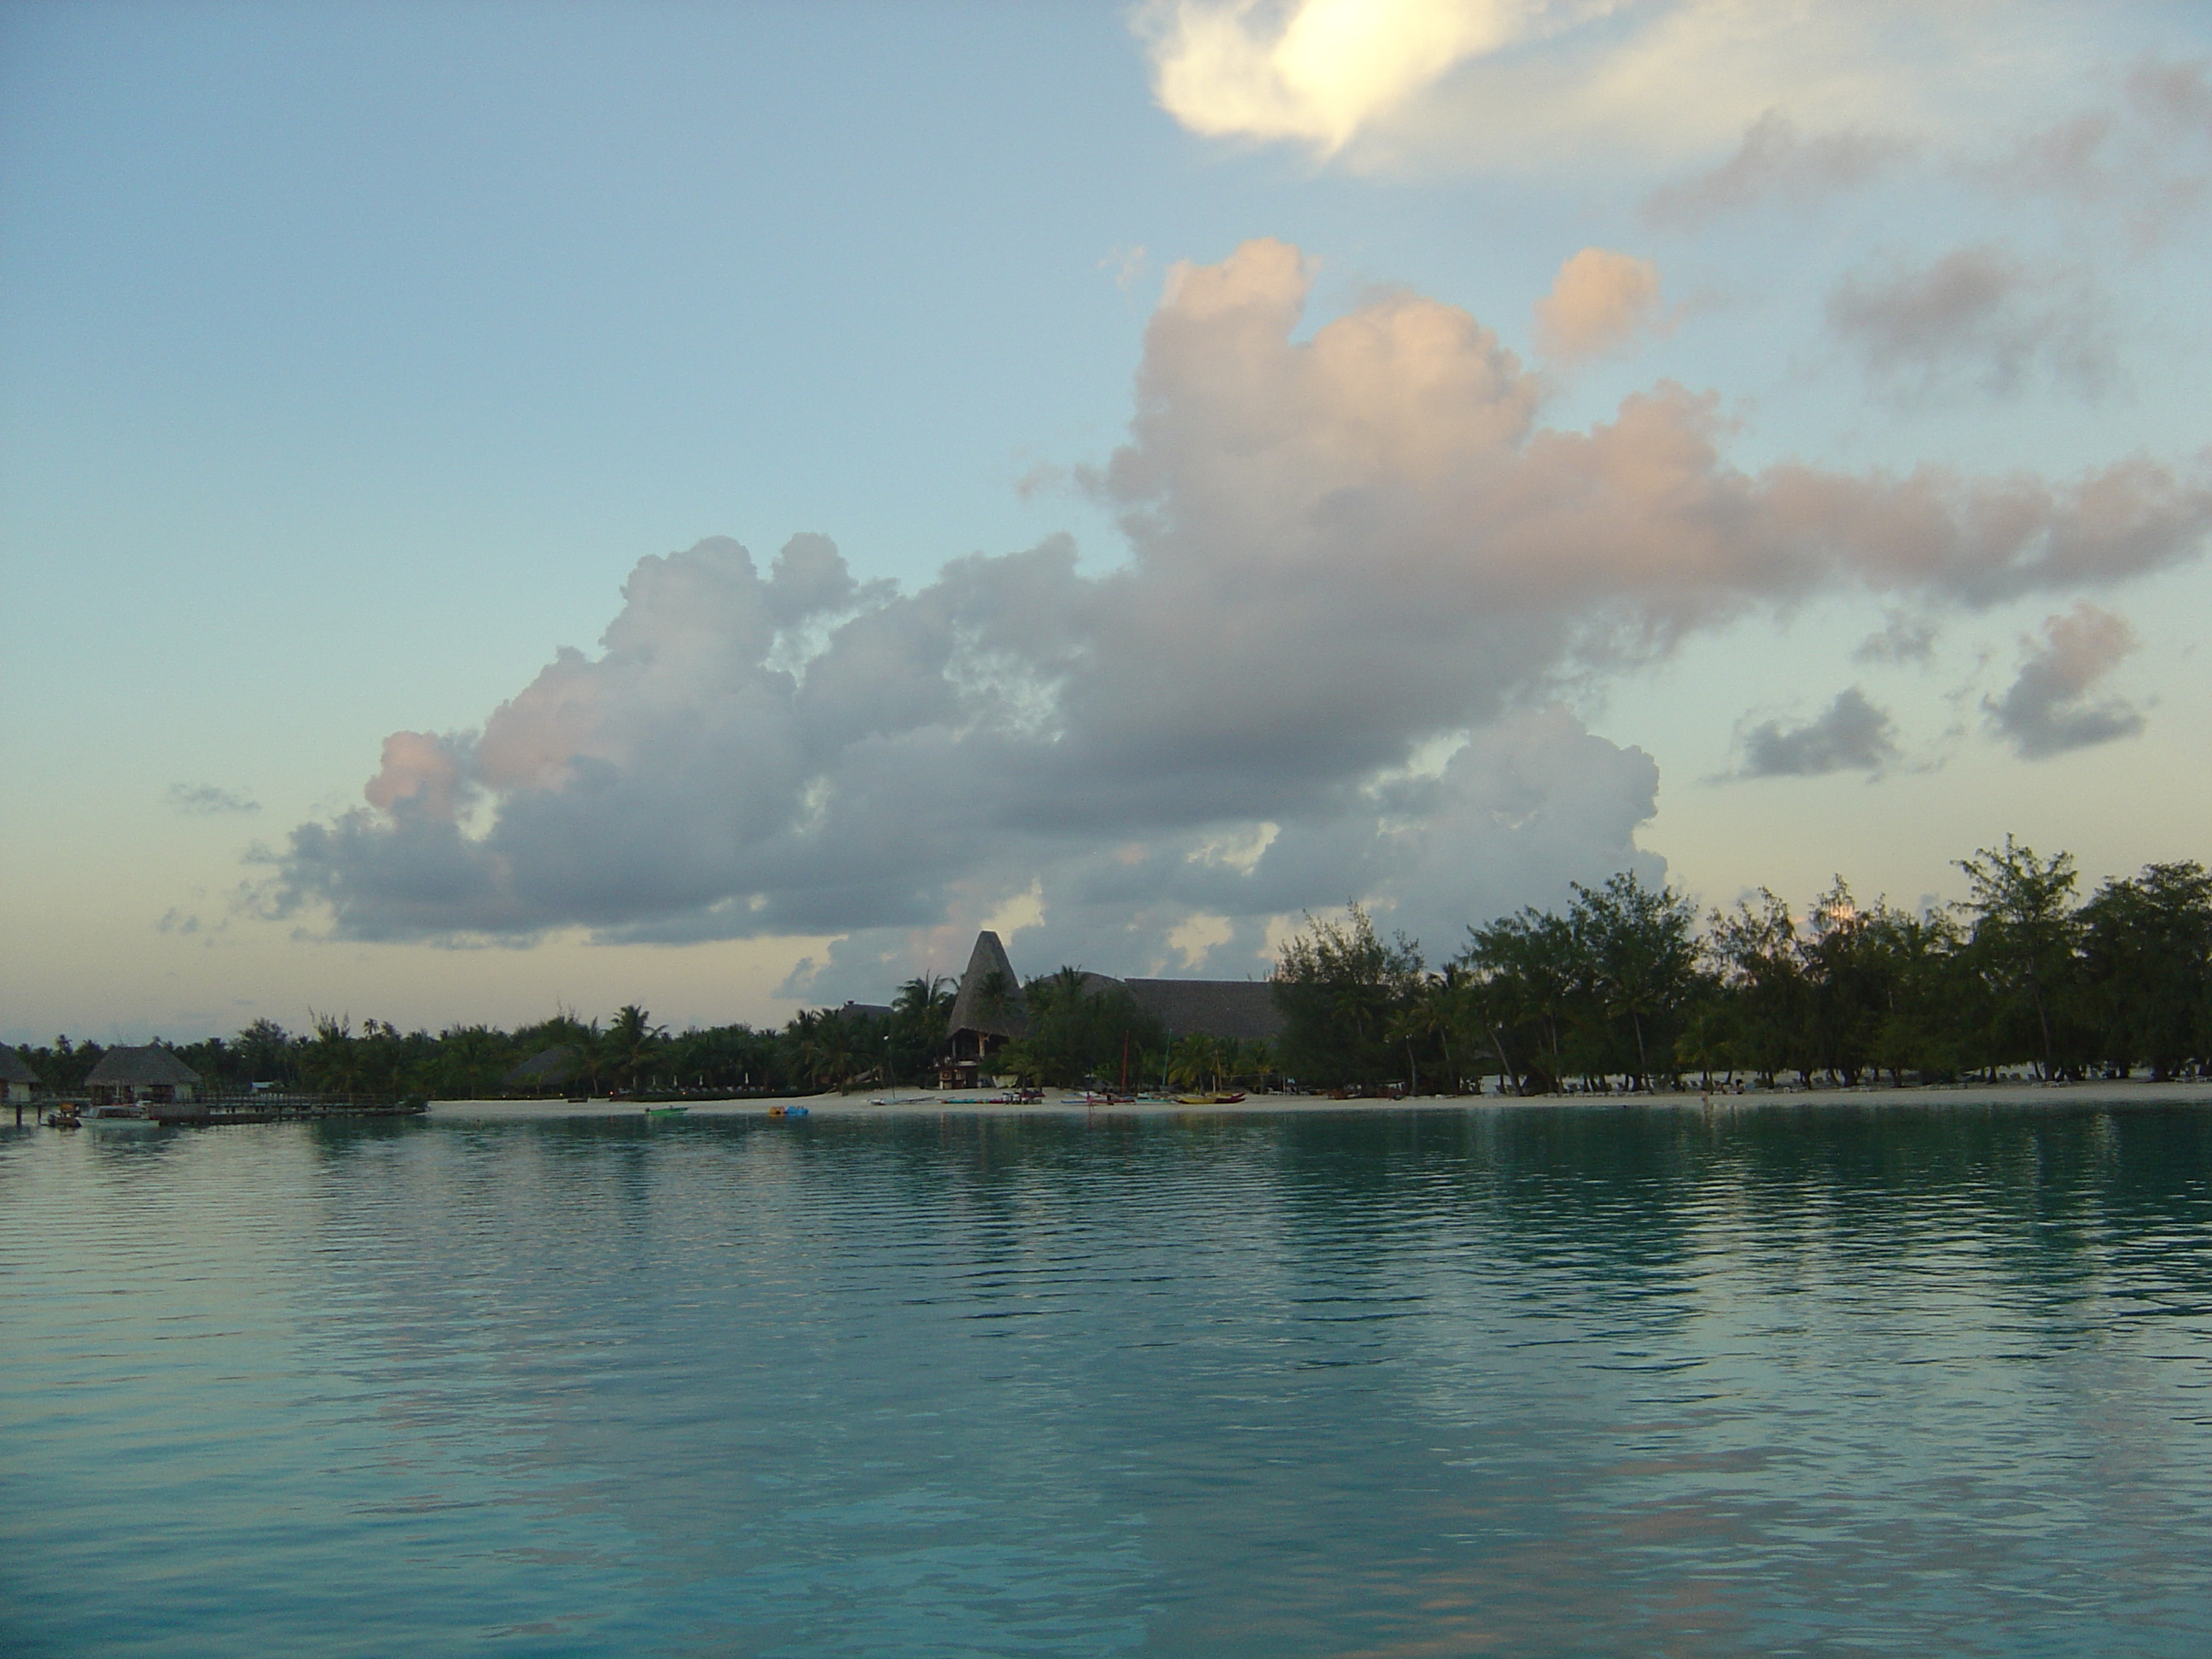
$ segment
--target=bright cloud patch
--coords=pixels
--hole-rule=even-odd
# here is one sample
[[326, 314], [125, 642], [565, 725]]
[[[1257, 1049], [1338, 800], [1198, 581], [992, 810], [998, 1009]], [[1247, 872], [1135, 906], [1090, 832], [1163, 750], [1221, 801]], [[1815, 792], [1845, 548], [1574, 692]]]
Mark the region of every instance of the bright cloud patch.
[[1120, 514], [1133, 556], [1109, 574], [1085, 574], [1064, 538], [1019, 553], [956, 559], [918, 592], [859, 583], [823, 538], [796, 537], [766, 570], [727, 540], [639, 562], [597, 655], [564, 651], [473, 733], [395, 733], [362, 807], [294, 830], [269, 896], [278, 910], [324, 907], [351, 937], [520, 934], [580, 925], [616, 939], [845, 934], [819, 988], [877, 983], [921, 945], [1024, 895], [1024, 957], [1130, 972], [1182, 958], [1204, 939], [1209, 972], [1255, 965], [1271, 920], [1361, 896], [1439, 945], [1469, 921], [1648, 859], [1632, 841], [1656, 804], [1656, 768], [1547, 706], [1563, 678], [1654, 659], [1692, 630], [1839, 586], [1965, 607], [2114, 581], [2191, 556], [2212, 525], [2212, 484], [2141, 459], [2066, 482], [1732, 466], [1711, 400], [1662, 383], [1585, 431], [1543, 425], [1540, 380], [1464, 311], [1402, 292], [1375, 300], [1299, 339], [1309, 276], [1297, 249], [1263, 240], [1216, 265], [1179, 267], [1147, 331], [1129, 439], [1088, 482]]
[[[1692, 218], [1772, 192], [1815, 192], [1857, 181], [1900, 152], [1899, 131], [1942, 127], [1984, 91], [1984, 80], [2056, 76], [2050, 52], [2023, 52], [1996, 64], [1986, 44], [1998, 32], [2051, 45], [2067, 27], [2062, 9], [2023, 0], [1947, 8], [1892, 0], [1157, 0], [1136, 11], [1136, 28], [1148, 40], [1158, 100], [1187, 129], [1203, 135], [1302, 143], [1324, 157], [1421, 154], [1455, 164], [1541, 170], [1567, 159], [1605, 156], [1636, 166], [1710, 154], [1748, 133], [1737, 159], [1656, 207]], [[1810, 123], [1816, 136], [1803, 138], [1780, 107]]]
[[1595, 246], [1580, 251], [1564, 264], [1549, 294], [1536, 307], [1538, 342], [1546, 355], [1568, 362], [1597, 356], [1624, 347], [1651, 324], [1659, 301], [1660, 277], [1653, 262]]
[[1391, 110], [1468, 57], [1494, 51], [1528, 35], [1552, 9], [1539, 0], [1307, 0], [1283, 8], [1263, 6], [1249, 0], [1181, 0], [1146, 14], [1153, 30], [1158, 95], [1164, 106], [1193, 131], [1208, 134], [1304, 140], [1328, 152], [1339, 149], [1370, 120]]

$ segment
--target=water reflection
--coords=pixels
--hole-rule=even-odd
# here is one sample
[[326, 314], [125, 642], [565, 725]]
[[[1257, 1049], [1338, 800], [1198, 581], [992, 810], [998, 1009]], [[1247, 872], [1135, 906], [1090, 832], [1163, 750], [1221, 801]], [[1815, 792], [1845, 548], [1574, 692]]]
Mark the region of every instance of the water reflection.
[[[302, 1126], [0, 1140], [0, 1328], [10, 1370], [51, 1383], [0, 1405], [0, 1466], [16, 1471], [1, 1577], [20, 1650], [448, 1652], [499, 1638], [530, 1653], [1762, 1653], [1783, 1650], [2198, 1653], [2212, 1636], [2207, 1284], [2212, 1284], [2212, 1115], [2188, 1109], [1636, 1109], [1603, 1107], [1269, 1117], [623, 1120]], [[93, 1601], [54, 1588], [95, 1569], [112, 1593]]]

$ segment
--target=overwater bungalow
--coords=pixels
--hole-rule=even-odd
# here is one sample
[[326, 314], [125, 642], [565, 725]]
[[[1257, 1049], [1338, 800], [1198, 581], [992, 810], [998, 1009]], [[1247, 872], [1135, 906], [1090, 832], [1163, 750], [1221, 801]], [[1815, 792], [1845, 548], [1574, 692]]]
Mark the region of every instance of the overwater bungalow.
[[38, 1076], [13, 1048], [0, 1046], [0, 1103], [25, 1103], [30, 1102], [43, 1086]]
[[152, 1044], [137, 1047], [118, 1047], [106, 1050], [86, 1077], [85, 1085], [94, 1105], [120, 1103], [166, 1104], [192, 1101], [203, 1079], [164, 1046]]

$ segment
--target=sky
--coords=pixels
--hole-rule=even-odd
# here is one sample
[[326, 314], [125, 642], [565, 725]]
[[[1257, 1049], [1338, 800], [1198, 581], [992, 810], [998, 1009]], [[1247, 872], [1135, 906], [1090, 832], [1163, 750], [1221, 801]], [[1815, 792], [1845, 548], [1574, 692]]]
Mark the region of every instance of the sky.
[[1258, 977], [1304, 916], [1358, 900], [1441, 963], [1476, 923], [1627, 869], [1719, 908], [1765, 885], [1802, 908], [1836, 878], [1908, 908], [1962, 897], [1957, 860], [2007, 836], [2077, 857], [2087, 890], [2152, 860], [2211, 860], [2212, 322], [2212, 11], [2157, 0], [1163, 0], [1158, 4], [40, 4], [0, 13], [0, 1040], [191, 1038], [323, 1013], [434, 1028], [644, 1004], [670, 1024], [765, 1022], [961, 967], [977, 927], [997, 927], [1020, 969]]

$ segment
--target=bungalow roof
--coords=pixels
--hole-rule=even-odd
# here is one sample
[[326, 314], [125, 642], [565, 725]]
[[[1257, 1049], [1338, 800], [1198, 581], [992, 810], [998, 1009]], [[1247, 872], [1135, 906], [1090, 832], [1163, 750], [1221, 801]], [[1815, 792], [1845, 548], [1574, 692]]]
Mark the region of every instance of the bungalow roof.
[[555, 1085], [566, 1082], [578, 1068], [578, 1057], [573, 1046], [557, 1045], [544, 1049], [517, 1064], [501, 1079], [502, 1087]]
[[1280, 1036], [1285, 1023], [1269, 981], [1215, 981], [1133, 978], [1122, 981], [1139, 1006], [1158, 1019], [1172, 1036], [1196, 1032], [1246, 1041], [1272, 1041]]
[[201, 1078], [166, 1048], [158, 1044], [113, 1048], [106, 1050], [85, 1077], [86, 1085], [117, 1087], [138, 1087], [199, 1084]]
[[[988, 930], [979, 933], [968, 967], [963, 973], [948, 1019], [947, 1034], [965, 1030], [1008, 1037], [1020, 1037], [1027, 1034], [1029, 1020], [1019, 983], [998, 934]], [[1006, 995], [994, 1005], [984, 994], [981, 983], [994, 973], [1002, 975]]]

